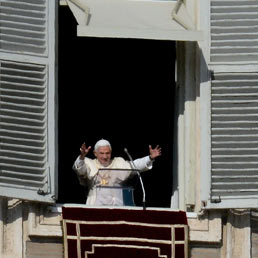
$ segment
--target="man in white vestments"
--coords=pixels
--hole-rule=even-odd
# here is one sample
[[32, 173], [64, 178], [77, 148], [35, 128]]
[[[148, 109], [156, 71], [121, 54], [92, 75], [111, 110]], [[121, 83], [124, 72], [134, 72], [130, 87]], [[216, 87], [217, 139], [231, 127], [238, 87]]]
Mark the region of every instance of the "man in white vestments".
[[121, 185], [131, 174], [133, 169], [139, 170], [140, 172], [148, 170], [152, 168], [153, 162], [157, 157], [161, 155], [161, 148], [157, 145], [153, 150], [152, 146], [149, 146], [149, 155], [145, 157], [134, 160], [133, 164], [120, 157], [111, 158], [112, 151], [111, 144], [106, 140], [102, 139], [97, 142], [94, 147], [94, 151], [95, 159], [88, 158], [87, 155], [91, 149], [91, 146], [87, 147], [85, 143], [82, 144], [79, 157], [75, 161], [73, 168], [77, 175], [82, 185], [88, 185], [89, 189], [86, 205], [98, 205], [123, 206], [123, 198], [121, 192], [121, 188], [119, 189]]

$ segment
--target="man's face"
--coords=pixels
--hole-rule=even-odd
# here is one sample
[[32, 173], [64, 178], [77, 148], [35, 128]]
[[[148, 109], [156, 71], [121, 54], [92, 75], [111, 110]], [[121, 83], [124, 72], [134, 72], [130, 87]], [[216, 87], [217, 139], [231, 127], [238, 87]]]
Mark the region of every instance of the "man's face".
[[109, 165], [111, 161], [111, 150], [109, 146], [102, 146], [104, 147], [100, 147], [95, 151], [94, 152], [95, 156], [101, 164], [102, 165], [105, 167]]

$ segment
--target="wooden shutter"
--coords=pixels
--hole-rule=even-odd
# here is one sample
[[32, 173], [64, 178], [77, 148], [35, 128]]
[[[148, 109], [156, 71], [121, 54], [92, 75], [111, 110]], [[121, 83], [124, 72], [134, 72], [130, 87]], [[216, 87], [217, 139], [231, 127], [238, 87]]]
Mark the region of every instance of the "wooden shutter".
[[211, 123], [212, 141], [212, 159], [211, 200], [214, 202], [227, 201], [227, 206], [233, 205], [234, 199], [242, 207], [251, 205], [251, 203], [258, 205], [258, 73], [224, 73], [214, 75], [212, 82]]
[[237, 1], [227, 0], [211, 0], [211, 38], [210, 59], [213, 72], [211, 83], [211, 175], [210, 206], [217, 208], [240, 208], [257, 207], [258, 203], [258, 71], [258, 0], [241, 0]]
[[35, 0], [37, 1], [29, 0], [0, 0], [0, 18], [1, 22], [0, 27], [1, 31], [0, 38], [1, 49], [15, 53], [29, 53], [42, 55], [46, 54], [47, 44], [47, 27], [48, 17], [47, 0]]
[[226, 63], [247, 61], [252, 62], [257, 62], [258, 58], [258, 0], [211, 0], [211, 62], [222, 62]]
[[55, 79], [55, 25], [57, 1], [49, 0], [0, 0], [0, 125], [0, 195], [9, 197], [50, 202], [54, 202], [56, 194], [55, 142]]
[[189, 8], [194, 9], [195, 1], [171, 0], [173, 1], [151, 1], [141, 0], [135, 1], [127, 0], [123, 1], [117, 0], [102, 1], [90, 0], [66, 0], [78, 23], [77, 32], [77, 36], [90, 37], [132, 38], [167, 40], [172, 40], [193, 41], [202, 40], [204, 36], [203, 32], [196, 29], [196, 25], [194, 21], [194, 11], [190, 13]]

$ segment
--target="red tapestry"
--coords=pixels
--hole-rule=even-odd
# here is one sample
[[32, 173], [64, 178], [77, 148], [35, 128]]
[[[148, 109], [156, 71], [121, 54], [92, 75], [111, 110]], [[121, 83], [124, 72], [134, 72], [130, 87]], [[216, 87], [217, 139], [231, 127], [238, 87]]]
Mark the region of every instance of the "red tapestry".
[[186, 213], [182, 211], [174, 211], [167, 209], [153, 209], [149, 208], [145, 210], [137, 208], [92, 208], [83, 205], [79, 206], [66, 206], [62, 208], [65, 254], [65, 258], [160, 258], [184, 258], [188, 257], [188, 230]]

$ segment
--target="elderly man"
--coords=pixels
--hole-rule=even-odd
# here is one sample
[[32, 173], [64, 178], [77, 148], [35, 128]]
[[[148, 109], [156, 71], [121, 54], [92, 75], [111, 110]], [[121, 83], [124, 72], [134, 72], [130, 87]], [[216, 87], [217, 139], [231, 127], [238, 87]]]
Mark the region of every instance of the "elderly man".
[[[136, 169], [140, 171], [145, 171], [151, 169], [154, 160], [161, 155], [161, 148], [157, 145], [153, 150], [152, 146], [149, 146], [149, 156], [148, 156], [134, 160], [133, 163], [127, 161], [120, 157], [111, 158], [112, 151], [111, 144], [106, 140], [102, 139], [97, 142], [94, 147], [94, 151], [95, 159], [91, 159], [86, 157], [91, 149], [91, 146], [87, 147], [85, 143], [83, 143], [80, 149], [80, 155], [76, 160], [73, 167], [82, 185], [88, 185], [89, 191], [86, 204], [91, 205], [123, 205], [122, 197], [117, 190], [120, 185], [129, 177], [132, 172], [132, 168]], [[118, 188], [114, 190], [116, 186]]]

